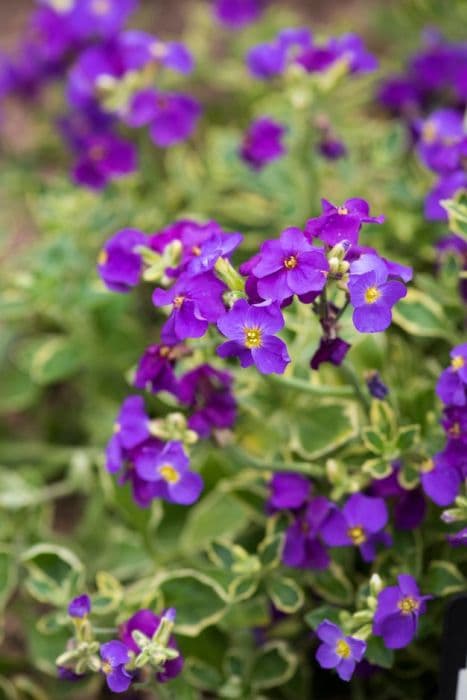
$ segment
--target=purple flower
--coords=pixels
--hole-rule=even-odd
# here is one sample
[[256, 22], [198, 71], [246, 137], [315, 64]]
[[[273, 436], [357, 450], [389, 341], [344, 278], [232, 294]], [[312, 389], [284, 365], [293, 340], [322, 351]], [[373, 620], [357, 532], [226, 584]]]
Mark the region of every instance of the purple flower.
[[129, 648], [119, 640], [113, 640], [100, 646], [100, 653], [102, 661], [102, 670], [106, 678], [109, 689], [116, 693], [125, 692], [131, 684], [132, 680], [132, 675], [125, 669], [125, 665], [130, 661]]
[[443, 371], [438, 380], [436, 390], [439, 397], [446, 405], [463, 406], [467, 405], [467, 342], [456, 347], [450, 352], [451, 360], [451, 366]]
[[263, 243], [260, 250], [258, 261], [253, 268], [253, 273], [258, 280], [258, 292], [265, 299], [275, 301], [282, 301], [295, 295], [303, 295], [313, 292], [320, 293], [326, 284], [326, 274], [329, 268], [328, 262], [322, 250], [310, 246], [301, 230], [297, 228], [288, 228], [283, 232], [278, 240], [268, 240]]
[[323, 212], [321, 216], [308, 220], [306, 227], [306, 233], [312, 238], [319, 238], [330, 246], [333, 246], [343, 241], [348, 241], [352, 244], [357, 244], [358, 240], [358, 235], [361, 229], [363, 223], [375, 223], [380, 224], [384, 222], [384, 216], [371, 217], [369, 214], [369, 204], [363, 199], [354, 198], [345, 201], [343, 205], [338, 208], [323, 198], [322, 203]]
[[119, 471], [126, 457], [127, 452], [145, 441], [150, 436], [149, 429], [149, 419], [145, 411], [144, 402], [142, 398], [138, 396], [130, 396], [125, 399], [123, 403], [116, 422], [114, 426], [114, 434], [107, 445], [106, 452], [106, 467], [109, 472], [113, 473]]
[[[142, 609], [137, 612], [130, 618], [120, 626], [119, 631], [120, 638], [130, 650], [137, 654], [141, 651], [132, 636], [132, 632], [136, 630], [141, 632], [149, 638], [152, 638], [157, 631], [161, 621], [161, 617], [155, 614], [150, 609]], [[181, 654], [176, 658], [165, 662], [164, 669], [156, 674], [157, 682], [164, 683], [178, 676], [181, 672], [184, 664], [184, 660]], [[176, 642], [172, 635], [169, 639], [168, 646], [173, 649], [178, 650]]]
[[166, 391], [178, 396], [178, 381], [174, 372], [174, 368], [179, 350], [182, 346], [170, 346], [158, 344], [154, 345], [148, 347], [143, 355], [140, 359], [136, 372], [134, 382], [134, 386], [140, 389], [149, 389], [152, 393], [156, 394], [161, 391]]
[[230, 29], [239, 29], [257, 20], [266, 5], [266, 0], [214, 0], [214, 12], [217, 20]]
[[247, 62], [250, 73], [255, 77], [261, 79], [269, 79], [284, 72], [289, 62], [299, 51], [311, 46], [312, 41], [312, 37], [308, 29], [304, 28], [292, 28], [283, 30], [278, 34], [275, 40], [257, 45], [250, 50], [247, 56]]
[[147, 89], [136, 94], [131, 101], [128, 111], [125, 116], [125, 121], [131, 126], [138, 127], [148, 125], [151, 138], [156, 145], [163, 148], [172, 146], [190, 137], [196, 127], [201, 111], [199, 103], [191, 96], [179, 93], [164, 93], [151, 89]]
[[341, 512], [336, 508], [330, 513], [321, 528], [321, 534], [325, 543], [332, 547], [349, 546], [358, 546], [365, 561], [373, 561], [375, 554], [375, 547], [376, 541], [381, 539], [376, 537], [384, 529], [388, 520], [388, 512], [384, 499], [365, 496], [359, 493], [353, 495], [348, 499]]
[[366, 382], [368, 390], [371, 396], [379, 400], [383, 400], [388, 396], [389, 390], [382, 380], [378, 372], [374, 371], [368, 374], [366, 378]]
[[137, 6], [137, 0], [81, 0], [75, 3], [70, 16], [70, 22], [77, 36], [91, 37], [96, 36], [104, 38], [109, 37], [117, 33], [121, 30], [127, 19], [135, 10]]
[[382, 636], [386, 647], [390, 649], [402, 648], [410, 644], [416, 634], [419, 616], [426, 612], [426, 602], [432, 596], [421, 596], [416, 581], [411, 575], [401, 574], [398, 578], [398, 585], [386, 588], [379, 593], [377, 605], [373, 623], [373, 633], [378, 636]]
[[413, 530], [420, 526], [425, 516], [426, 510], [426, 501], [422, 489], [418, 487], [414, 489], [404, 489], [400, 484], [398, 476], [401, 466], [401, 462], [397, 461], [392, 464], [393, 469], [390, 475], [382, 479], [375, 479], [370, 487], [369, 494], [387, 499], [393, 499], [394, 513], [394, 524], [396, 529], [405, 530]]
[[254, 364], [262, 374], [276, 373], [282, 374], [290, 360], [285, 343], [274, 335], [284, 327], [284, 320], [278, 304], [250, 306], [245, 300], [239, 300], [230, 311], [220, 318], [217, 323], [219, 329], [229, 340], [217, 348], [217, 354], [222, 357], [235, 356], [239, 358], [242, 367], [248, 367]]
[[322, 337], [318, 348], [312, 357], [310, 363], [312, 369], [317, 370], [322, 363], [328, 362], [337, 366], [341, 365], [346, 356], [351, 345], [339, 337], [333, 338], [328, 338]]
[[98, 271], [103, 281], [110, 290], [117, 292], [127, 292], [139, 283], [143, 269], [143, 265], [141, 255], [138, 251], [138, 247], [147, 245], [149, 239], [141, 232], [134, 229], [124, 229], [108, 240], [98, 257]]
[[417, 85], [413, 79], [404, 77], [395, 76], [383, 82], [380, 87], [378, 93], [378, 99], [381, 104], [395, 115], [402, 114], [410, 115], [415, 112], [421, 100], [421, 94]]
[[137, 159], [135, 147], [131, 143], [127, 142], [109, 132], [92, 134], [87, 138], [73, 168], [73, 178], [76, 183], [84, 185], [95, 190], [99, 190], [105, 187], [109, 181], [125, 176], [135, 171], [137, 167]]
[[74, 598], [70, 603], [68, 607], [68, 613], [71, 617], [78, 618], [83, 618], [89, 614], [91, 609], [91, 603], [90, 599], [88, 595], [85, 594]]
[[459, 441], [467, 445], [467, 404], [463, 406], [449, 406], [444, 409], [441, 423], [446, 433], [450, 440], [455, 441], [459, 440]]
[[433, 502], [440, 506], [446, 506], [454, 502], [459, 492], [463, 477], [467, 477], [467, 472], [463, 475], [462, 462], [462, 453], [466, 454], [462, 447], [459, 453], [452, 449], [444, 451], [425, 461], [422, 466], [421, 482], [424, 491]]
[[326, 569], [329, 565], [329, 555], [319, 537], [323, 523], [325, 523], [331, 507], [330, 501], [323, 497], [317, 497], [310, 500], [304, 512], [297, 514], [294, 522], [287, 528], [282, 559], [283, 563], [288, 566], [296, 568]]
[[452, 109], [439, 109], [429, 116], [420, 126], [420, 139], [418, 145], [418, 152], [425, 165], [434, 171], [442, 174], [461, 169], [463, 159], [467, 153], [467, 139], [464, 132], [462, 113]]
[[276, 472], [269, 483], [270, 495], [268, 502], [268, 511], [274, 511], [288, 509], [297, 509], [304, 505], [307, 501], [310, 493], [311, 487], [310, 481], [302, 475], [288, 472]]
[[454, 547], [467, 546], [467, 527], [454, 534], [448, 536], [448, 540], [450, 544]]
[[172, 311], [162, 330], [161, 336], [162, 342], [170, 345], [188, 338], [202, 337], [206, 333], [209, 323], [215, 323], [225, 311], [222, 295], [226, 288], [224, 284], [210, 272], [192, 277], [182, 276], [168, 291], [159, 288], [154, 291], [152, 299], [155, 306], [165, 306], [172, 305]]
[[283, 143], [283, 138], [286, 132], [286, 128], [279, 123], [267, 117], [262, 117], [251, 123], [244, 137], [240, 152], [241, 158], [255, 170], [260, 170], [269, 163], [283, 156], [286, 152], [286, 148]]
[[322, 643], [318, 648], [316, 655], [316, 659], [321, 667], [326, 669], [330, 669], [334, 668], [341, 679], [345, 681], [349, 681], [353, 675], [357, 662], [361, 661], [366, 651], [366, 643], [362, 640], [350, 636], [346, 636], [339, 627], [328, 620], [324, 620], [317, 628], [316, 633]]
[[184, 505], [190, 505], [198, 499], [203, 487], [203, 480], [199, 474], [189, 471], [189, 460], [180, 442], [171, 441], [165, 444], [162, 449], [150, 445], [142, 447], [135, 458], [135, 468], [137, 473], [142, 479], [154, 483], [156, 489], [153, 497], [162, 498], [169, 502]]
[[203, 364], [182, 376], [180, 380], [178, 395], [180, 402], [189, 405], [193, 412], [188, 421], [189, 427], [194, 430], [203, 438], [208, 438], [214, 429], [227, 429], [232, 427], [236, 418], [236, 402], [232, 390], [233, 377], [228, 373], [220, 371], [208, 364]]
[[406, 288], [402, 282], [388, 279], [387, 267], [382, 259], [372, 255], [364, 255], [355, 263], [351, 264], [351, 273], [348, 285], [351, 303], [354, 307], [353, 322], [357, 330], [364, 333], [371, 333], [383, 331], [391, 324], [392, 316], [392, 306], [406, 295]]
[[229, 258], [243, 240], [243, 236], [239, 233], [225, 234], [227, 233], [216, 232], [202, 244], [195, 254], [191, 261], [187, 266], [187, 272], [194, 275], [212, 270], [219, 258]]
[[317, 149], [320, 154], [327, 159], [332, 161], [337, 160], [343, 157], [347, 154], [347, 149], [344, 143], [340, 139], [329, 137], [327, 137], [319, 142]]
[[463, 171], [456, 171], [442, 176], [434, 187], [429, 193], [426, 198], [424, 211], [425, 217], [429, 220], [435, 220], [448, 221], [448, 216], [446, 210], [441, 206], [440, 201], [447, 199], [453, 198], [458, 191], [467, 187], [467, 174]]

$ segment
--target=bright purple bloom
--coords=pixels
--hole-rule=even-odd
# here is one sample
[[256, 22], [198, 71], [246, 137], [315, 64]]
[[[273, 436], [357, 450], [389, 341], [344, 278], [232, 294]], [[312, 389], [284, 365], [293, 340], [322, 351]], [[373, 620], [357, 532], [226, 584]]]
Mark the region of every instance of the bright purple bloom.
[[375, 371], [368, 374], [366, 378], [366, 382], [368, 390], [371, 396], [376, 399], [383, 400], [388, 396], [389, 390], [382, 380], [378, 372]]
[[311, 47], [297, 58], [297, 62], [304, 67], [307, 72], [320, 72], [325, 70], [337, 61], [344, 61], [347, 63], [349, 72], [354, 74], [373, 71], [378, 67], [378, 63], [375, 57], [365, 47], [362, 40], [359, 36], [352, 34], [348, 34], [335, 38], [331, 38], [325, 46]]
[[70, 603], [68, 607], [68, 613], [71, 617], [78, 618], [82, 618], [86, 616], [90, 613], [91, 607], [91, 603], [90, 599], [88, 595], [85, 594], [74, 598]]
[[125, 459], [126, 453], [140, 444], [150, 437], [149, 428], [149, 418], [146, 413], [143, 399], [139, 396], [129, 396], [124, 401], [114, 426], [114, 434], [107, 445], [106, 452], [107, 459], [106, 466], [107, 470], [112, 473], [119, 471]]
[[165, 306], [172, 305], [172, 312], [162, 329], [161, 337], [163, 342], [170, 345], [187, 338], [194, 338], [201, 337], [206, 333], [209, 323], [215, 323], [225, 311], [222, 295], [226, 288], [224, 284], [210, 272], [192, 277], [181, 276], [169, 290], [164, 290], [159, 288], [154, 291], [152, 299], [155, 306]]
[[276, 472], [269, 483], [270, 495], [268, 502], [268, 509], [274, 511], [288, 509], [295, 509], [299, 508], [307, 502], [311, 489], [310, 481], [305, 477], [299, 474], [287, 472]]
[[[120, 626], [119, 631], [120, 638], [130, 650], [137, 654], [141, 651], [132, 636], [132, 632], [136, 630], [141, 632], [149, 638], [152, 638], [157, 631], [161, 621], [161, 616], [156, 615], [150, 609], [142, 609], [137, 612], [130, 618]], [[156, 674], [157, 682], [164, 683], [178, 676], [181, 672], [184, 664], [184, 660], [181, 654], [177, 658], [166, 661], [163, 671]], [[169, 639], [168, 646], [173, 649], [178, 650], [176, 642], [172, 635]]]
[[306, 233], [312, 238], [319, 238], [330, 246], [333, 246], [343, 241], [348, 241], [352, 244], [357, 244], [358, 240], [358, 235], [361, 229], [363, 223], [375, 223], [380, 224], [384, 222], [384, 216], [371, 217], [369, 214], [369, 204], [363, 199], [354, 198], [345, 201], [342, 206], [337, 207], [324, 199], [322, 201], [323, 212], [321, 216], [310, 219], [307, 223], [306, 228]]
[[312, 45], [312, 36], [307, 28], [296, 28], [282, 30], [273, 41], [259, 44], [252, 48], [247, 55], [247, 62], [250, 73], [255, 77], [261, 79], [269, 79], [284, 72], [289, 62], [300, 51]]
[[378, 93], [378, 99], [381, 104], [396, 115], [401, 114], [409, 115], [414, 113], [420, 103], [421, 97], [420, 91], [415, 82], [409, 78], [396, 76], [384, 81], [380, 87]]
[[310, 363], [312, 369], [317, 370], [322, 363], [328, 362], [337, 366], [340, 366], [345, 358], [351, 345], [339, 337], [333, 338], [328, 338], [322, 337], [320, 340], [320, 345], [312, 357]]
[[98, 271], [103, 281], [110, 290], [116, 292], [127, 292], [139, 283], [143, 269], [143, 264], [139, 248], [148, 244], [148, 238], [140, 231], [133, 229], [124, 229], [108, 240], [98, 257]]
[[315, 632], [322, 643], [319, 647], [316, 653], [316, 659], [321, 667], [327, 669], [335, 669], [339, 677], [345, 681], [349, 681], [353, 675], [357, 662], [360, 662], [365, 654], [367, 645], [364, 641], [350, 636], [346, 636], [339, 627], [328, 620], [324, 620], [319, 626]]
[[89, 136], [73, 168], [73, 178], [76, 183], [84, 185], [95, 190], [99, 190], [105, 187], [109, 181], [128, 175], [135, 171], [137, 167], [136, 149], [132, 144], [108, 132], [109, 133], [99, 133]]
[[266, 4], [266, 0], [214, 0], [214, 12], [217, 20], [230, 29], [239, 29], [257, 20], [262, 12]]
[[201, 111], [199, 103], [191, 96], [179, 93], [165, 93], [151, 89], [147, 89], [136, 94], [131, 101], [125, 120], [130, 126], [137, 127], [148, 125], [151, 138], [156, 145], [163, 148], [168, 147], [185, 140], [190, 137], [196, 127]]
[[326, 284], [326, 274], [329, 268], [328, 262], [322, 249], [314, 248], [309, 244], [301, 230], [297, 228], [288, 228], [283, 232], [278, 240], [268, 240], [263, 243], [260, 250], [259, 259], [253, 269], [253, 273], [258, 280], [258, 292], [265, 299], [275, 301], [282, 301], [295, 295], [303, 295], [313, 292], [320, 293]]
[[454, 547], [467, 546], [467, 528], [463, 528], [463, 529], [456, 533], [448, 536], [448, 540], [450, 544]]
[[446, 405], [463, 406], [467, 405], [467, 342], [456, 347], [451, 351], [450, 355], [452, 359], [450, 367], [444, 370], [437, 381], [436, 391], [439, 397]]
[[348, 285], [351, 303], [354, 307], [353, 322], [358, 331], [365, 333], [371, 333], [383, 331], [391, 324], [392, 316], [392, 306], [407, 294], [406, 289], [402, 282], [395, 280], [388, 280], [387, 268], [384, 262], [376, 256], [370, 255], [364, 255], [355, 263], [351, 264], [351, 273]]
[[446, 173], [461, 169], [463, 159], [467, 154], [467, 138], [464, 130], [462, 113], [452, 109], [439, 109], [430, 115], [420, 126], [420, 139], [418, 145], [418, 152], [422, 160], [427, 167], [439, 173]]
[[208, 364], [203, 364], [182, 376], [179, 385], [178, 397], [181, 402], [190, 406], [193, 412], [189, 419], [188, 424], [191, 429], [196, 431], [203, 438], [208, 438], [214, 429], [228, 429], [232, 427], [236, 418], [236, 402], [232, 390], [233, 378], [229, 373], [220, 371]]
[[330, 559], [326, 549], [320, 539], [321, 529], [326, 520], [331, 508], [330, 502], [325, 497], [317, 497], [311, 499], [306, 508], [305, 512], [297, 513], [295, 521], [287, 528], [282, 560], [285, 565], [296, 568], [308, 568], [320, 570], [325, 569], [329, 566]]
[[227, 233], [216, 232], [202, 244], [191, 261], [187, 266], [187, 271], [194, 275], [203, 273], [212, 270], [219, 258], [229, 258], [243, 240], [243, 236], [239, 233]]
[[113, 640], [100, 646], [100, 653], [102, 660], [102, 671], [104, 672], [109, 689], [116, 693], [125, 692], [131, 684], [132, 680], [132, 675], [125, 669], [125, 665], [130, 661], [129, 648], [119, 640]]
[[448, 221], [448, 216], [446, 210], [441, 206], [440, 202], [446, 199], [450, 199], [454, 197], [458, 191], [467, 188], [467, 173], [463, 171], [457, 171], [442, 176], [426, 197], [424, 211], [425, 217], [429, 220], [433, 220]]
[[398, 576], [398, 585], [386, 588], [379, 593], [377, 607], [373, 623], [373, 633], [378, 636], [382, 636], [386, 647], [390, 649], [402, 648], [410, 644], [416, 634], [419, 616], [426, 612], [426, 602], [432, 596], [421, 596], [415, 579], [411, 575], [403, 574]]
[[463, 477], [467, 479], [467, 466], [465, 474], [463, 474], [462, 463], [462, 452], [465, 459], [465, 451], [461, 448], [459, 454], [453, 449], [443, 451], [424, 463], [422, 469], [421, 480], [422, 486], [424, 491], [433, 502], [440, 506], [447, 506], [454, 502], [459, 492]]
[[340, 139], [329, 137], [325, 137], [318, 145], [318, 152], [323, 156], [329, 160], [337, 160], [343, 157], [347, 154], [347, 149], [344, 143]]
[[169, 502], [184, 505], [190, 505], [198, 499], [203, 487], [203, 481], [200, 475], [189, 470], [189, 459], [185, 453], [181, 443], [173, 441], [165, 444], [162, 450], [153, 446], [143, 446], [139, 451], [135, 459], [135, 466], [137, 474], [146, 481], [153, 482], [157, 488], [153, 497], [159, 497]]
[[74, 7], [69, 15], [70, 19], [70, 23], [77, 37], [96, 37], [106, 38], [116, 34], [121, 30], [129, 16], [134, 12], [137, 6], [137, 0], [80, 0], [74, 3]]
[[463, 406], [449, 406], [444, 409], [441, 423], [449, 439], [454, 442], [458, 440], [467, 445], [467, 404]]
[[262, 117], [251, 123], [244, 137], [240, 152], [241, 158], [255, 170], [260, 170], [271, 162], [283, 156], [286, 152], [286, 148], [283, 143], [283, 138], [286, 132], [286, 127], [275, 121], [267, 117]]
[[377, 537], [388, 523], [388, 512], [384, 499], [365, 496], [358, 493], [349, 497], [341, 512], [336, 508], [330, 513], [321, 528], [321, 535], [326, 544], [333, 547], [348, 546], [358, 546], [365, 561], [373, 561], [375, 554], [375, 545], [381, 538]]
[[152, 393], [156, 394], [160, 391], [166, 391], [175, 395], [178, 395], [178, 381], [175, 375], [174, 370], [179, 346], [170, 346], [158, 344], [154, 345], [148, 347], [143, 355], [140, 359], [136, 372], [134, 382], [134, 386], [140, 389], [145, 389], [149, 388]]
[[239, 358], [242, 367], [248, 367], [254, 364], [262, 374], [276, 373], [282, 374], [290, 360], [285, 343], [274, 335], [284, 327], [284, 318], [277, 304], [251, 306], [244, 300], [239, 300], [230, 311], [220, 318], [217, 323], [219, 329], [229, 340], [217, 348], [217, 354], [222, 357], [235, 356]]
[[413, 530], [420, 526], [426, 514], [426, 500], [420, 487], [413, 489], [404, 489], [400, 484], [398, 478], [398, 474], [402, 464], [398, 461], [393, 463], [393, 470], [390, 475], [382, 479], [375, 479], [370, 487], [369, 494], [371, 495], [393, 500], [393, 506], [394, 524], [397, 530]]

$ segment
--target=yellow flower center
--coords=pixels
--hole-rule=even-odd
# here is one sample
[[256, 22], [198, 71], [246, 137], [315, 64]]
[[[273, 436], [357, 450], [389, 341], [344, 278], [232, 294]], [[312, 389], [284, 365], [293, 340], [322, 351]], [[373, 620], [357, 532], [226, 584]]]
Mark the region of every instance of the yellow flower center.
[[366, 303], [371, 304], [375, 303], [380, 297], [381, 293], [377, 287], [371, 287], [367, 288], [364, 295], [365, 301]]
[[455, 422], [449, 429], [448, 432], [450, 436], [456, 438], [460, 437], [461, 433], [461, 428], [459, 422]]
[[185, 299], [186, 298], [182, 295], [178, 295], [174, 298], [173, 303], [174, 307], [177, 309], [181, 308], [182, 305]]
[[342, 639], [337, 642], [335, 649], [336, 653], [340, 658], [346, 659], [350, 656], [351, 652], [351, 650], [349, 644], [343, 639]]
[[158, 41], [154, 41], [151, 45], [150, 50], [152, 56], [156, 59], [163, 59], [167, 54], [167, 49], [163, 42]]
[[49, 0], [48, 5], [54, 10], [58, 12], [67, 12], [71, 10], [74, 6], [75, 2], [74, 0]]
[[96, 15], [103, 16], [109, 13], [111, 9], [111, 3], [107, 0], [93, 0], [92, 5], [92, 12]]
[[422, 138], [424, 142], [429, 144], [434, 142], [437, 137], [437, 130], [436, 125], [432, 122], [428, 121], [423, 127], [422, 132]]
[[252, 328], [245, 327], [244, 332], [245, 339], [244, 341], [245, 347], [249, 349], [253, 349], [261, 347], [262, 341], [262, 333], [260, 329], [256, 327]]
[[118, 434], [121, 430], [121, 425], [117, 422], [116, 422], [113, 427], [113, 430], [114, 434]]
[[423, 473], [427, 473], [432, 471], [435, 467], [434, 462], [432, 459], [427, 459], [422, 462], [421, 466], [421, 470]]
[[453, 357], [451, 363], [451, 365], [454, 371], [456, 371], [464, 367], [465, 362], [463, 357], [459, 355]]
[[346, 215], [348, 214], [348, 210], [347, 207], [340, 207], [337, 209], [337, 213], [340, 215]]
[[363, 544], [366, 540], [365, 532], [362, 526], [355, 526], [348, 529], [347, 533], [349, 537], [352, 541], [354, 545], [359, 546]]
[[108, 254], [106, 250], [101, 250], [98, 256], [97, 261], [98, 261], [98, 265], [102, 266], [105, 265], [108, 260]]
[[297, 257], [293, 255], [291, 255], [291, 256], [285, 259], [284, 262], [284, 267], [289, 270], [293, 269], [297, 266], [298, 262]]
[[411, 613], [417, 611], [419, 607], [419, 602], [411, 596], [407, 596], [398, 601], [398, 606], [402, 613], [406, 615]]
[[109, 675], [112, 671], [113, 670], [111, 665], [109, 662], [105, 661], [106, 662], [102, 662], [101, 668], [103, 672], [105, 675]]
[[176, 484], [180, 480], [180, 476], [176, 469], [170, 464], [165, 464], [160, 468], [159, 472], [165, 481], [170, 484]]
[[92, 161], [100, 161], [104, 158], [105, 154], [105, 150], [103, 146], [97, 145], [90, 147], [88, 154]]
[[201, 248], [198, 246], [196, 245], [192, 247], [192, 253], [196, 256], [200, 256], [201, 254]]

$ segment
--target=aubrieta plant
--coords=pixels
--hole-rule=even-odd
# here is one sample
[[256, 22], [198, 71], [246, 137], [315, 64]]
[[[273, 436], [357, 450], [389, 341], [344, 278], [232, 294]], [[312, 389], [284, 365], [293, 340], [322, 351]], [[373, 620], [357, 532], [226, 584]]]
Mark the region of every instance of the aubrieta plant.
[[[149, 11], [132, 0], [39, 0], [16, 53], [2, 60], [0, 84], [4, 112], [0, 135], [25, 102], [43, 142], [17, 157], [5, 138], [5, 216], [14, 223], [0, 296], [6, 331], [0, 344], [1, 412], [7, 419], [0, 431], [0, 533], [0, 609], [4, 616], [0, 692], [9, 698], [98, 698], [113, 694], [162, 700], [406, 699], [435, 697], [443, 620], [451, 596], [466, 590], [467, 498], [467, 344], [465, 340], [467, 221], [466, 45], [431, 29], [402, 77], [387, 77], [386, 62], [404, 61], [390, 22], [350, 26], [348, 33], [313, 28], [272, 0], [216, 0], [187, 3], [185, 31], [170, 37], [160, 7], [156, 31]], [[412, 43], [433, 15], [405, 28]], [[451, 10], [461, 26], [462, 9]]]

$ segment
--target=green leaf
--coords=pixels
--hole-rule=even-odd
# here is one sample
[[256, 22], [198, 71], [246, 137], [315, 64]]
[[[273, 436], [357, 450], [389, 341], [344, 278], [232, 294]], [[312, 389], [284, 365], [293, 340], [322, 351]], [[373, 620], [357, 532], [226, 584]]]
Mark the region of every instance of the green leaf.
[[309, 584], [323, 599], [331, 603], [344, 606], [350, 604], [353, 599], [353, 589], [352, 584], [345, 574], [342, 568], [337, 563], [333, 562], [327, 570], [322, 572], [317, 572], [314, 576], [309, 578]]
[[362, 438], [365, 445], [369, 451], [377, 455], [382, 455], [385, 451], [386, 443], [384, 438], [380, 432], [370, 427], [366, 427], [362, 432]]
[[74, 341], [63, 336], [53, 335], [39, 339], [35, 339], [24, 344], [21, 350], [21, 355], [33, 381], [41, 385], [47, 385], [64, 379], [76, 373], [80, 368], [82, 361], [82, 354]]
[[177, 609], [176, 628], [178, 633], [190, 636], [195, 636], [207, 626], [217, 623], [222, 617], [225, 612], [229, 597], [227, 591], [212, 577], [199, 571], [187, 569], [161, 573], [154, 581], [154, 585], [159, 588], [164, 598], [164, 607], [173, 607]]
[[265, 538], [260, 544], [258, 548], [258, 554], [260, 559], [261, 565], [263, 569], [271, 569], [277, 567], [281, 560], [284, 543], [284, 533], [276, 533]]
[[190, 553], [204, 547], [215, 538], [229, 537], [233, 538], [238, 533], [245, 528], [248, 522], [248, 509], [241, 501], [232, 494], [218, 488], [203, 499], [197, 504], [191, 508], [181, 538], [181, 545], [184, 551]]
[[196, 688], [202, 690], [215, 692], [220, 686], [223, 680], [221, 675], [218, 670], [200, 659], [189, 657], [186, 661], [184, 669], [184, 674], [189, 682]]
[[460, 190], [453, 199], [443, 200], [440, 202], [447, 212], [449, 220], [449, 230], [457, 234], [462, 237], [467, 241], [467, 194], [465, 190]]
[[396, 448], [402, 452], [409, 450], [414, 447], [419, 440], [420, 432], [420, 426], [417, 424], [413, 425], [407, 426], [399, 429], [399, 431], [396, 442]]
[[285, 683], [293, 676], [297, 668], [298, 660], [285, 642], [279, 641], [274, 641], [264, 646], [254, 659], [251, 672], [251, 686], [255, 689], [264, 689], [276, 687]]
[[0, 610], [2, 610], [8, 601], [17, 584], [18, 578], [18, 573], [16, 560], [11, 550], [6, 546], [0, 546]]
[[437, 596], [446, 596], [458, 592], [465, 591], [466, 585], [466, 579], [456, 566], [452, 563], [443, 561], [432, 561], [430, 564], [425, 585], [426, 590], [430, 593]]
[[399, 301], [393, 310], [393, 321], [409, 334], [413, 336], [451, 339], [453, 333], [450, 322], [444, 313], [441, 305], [436, 302], [433, 298], [414, 288], [410, 288], [405, 298]]
[[318, 406], [313, 406], [295, 416], [292, 431], [292, 446], [301, 457], [310, 460], [314, 460], [333, 452], [338, 448], [342, 446], [358, 434], [358, 416], [355, 404], [349, 402], [337, 404], [326, 404]]
[[314, 630], [326, 619], [336, 624], [339, 624], [339, 611], [334, 607], [327, 605], [322, 605], [314, 609], [306, 614], [304, 619], [307, 624]]
[[37, 622], [37, 628], [43, 635], [54, 635], [60, 632], [61, 628], [65, 626], [69, 626], [70, 618], [61, 611], [55, 611], [41, 616]]
[[274, 578], [268, 581], [266, 588], [271, 599], [276, 608], [285, 613], [293, 613], [300, 609], [304, 603], [304, 595], [303, 591], [293, 579], [284, 577], [279, 578]]
[[371, 476], [376, 479], [383, 479], [390, 475], [392, 471], [391, 463], [387, 460], [381, 459], [371, 459], [365, 461], [362, 467], [363, 471]]
[[394, 437], [397, 429], [397, 423], [395, 414], [390, 405], [386, 402], [375, 400], [373, 400], [370, 407], [370, 420], [373, 428], [388, 440]]
[[213, 563], [215, 565], [228, 570], [231, 568], [235, 560], [234, 551], [234, 544], [224, 541], [214, 541], [209, 546], [207, 552], [209, 558]]
[[259, 578], [252, 576], [246, 575], [237, 577], [232, 581], [228, 588], [228, 593], [232, 601], [238, 602], [252, 597], [255, 593], [259, 584]]
[[92, 609], [94, 614], [101, 615], [105, 615], [119, 608], [123, 597], [123, 590], [118, 580], [107, 572], [98, 572], [96, 576], [97, 593], [92, 596]]
[[417, 487], [420, 481], [420, 474], [418, 469], [414, 466], [408, 462], [404, 461], [401, 468], [397, 474], [397, 478], [401, 486], [407, 490], [411, 490]]
[[373, 637], [373, 636], [368, 639], [366, 652], [365, 656], [370, 663], [380, 666], [383, 668], [392, 668], [394, 661], [394, 651], [386, 648], [381, 637]]
[[65, 606], [73, 595], [79, 592], [84, 584], [84, 572], [82, 563], [69, 549], [51, 544], [40, 544], [31, 548], [21, 556], [21, 560], [28, 572], [25, 585], [30, 595], [40, 602], [49, 603], [59, 606]]

